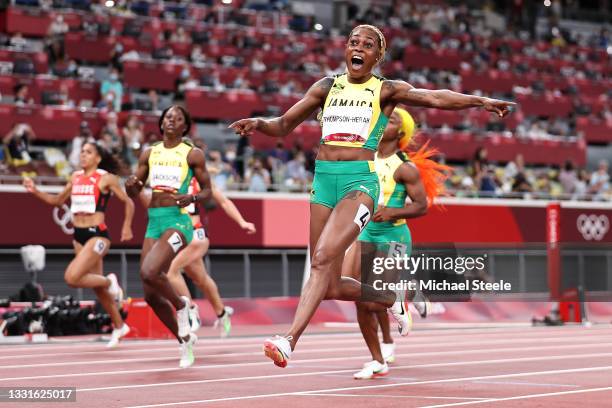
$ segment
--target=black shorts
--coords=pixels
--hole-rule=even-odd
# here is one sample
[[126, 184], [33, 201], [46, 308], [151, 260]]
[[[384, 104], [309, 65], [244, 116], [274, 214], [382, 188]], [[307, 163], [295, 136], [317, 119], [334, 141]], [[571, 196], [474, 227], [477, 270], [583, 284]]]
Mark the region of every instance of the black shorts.
[[95, 227], [79, 228], [75, 227], [74, 231], [73, 240], [84, 246], [90, 238], [97, 237], [102, 237], [110, 239], [107, 228], [105, 224], [101, 224]]

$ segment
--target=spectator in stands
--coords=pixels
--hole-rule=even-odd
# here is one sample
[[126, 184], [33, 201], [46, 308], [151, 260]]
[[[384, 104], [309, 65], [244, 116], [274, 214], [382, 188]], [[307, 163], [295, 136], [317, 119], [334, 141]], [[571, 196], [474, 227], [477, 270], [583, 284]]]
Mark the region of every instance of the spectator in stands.
[[488, 153], [485, 147], [479, 147], [475, 153], [472, 165], [472, 174], [474, 178], [478, 177], [483, 171], [485, 166], [488, 164], [488, 157], [487, 159]]
[[495, 166], [487, 164], [482, 166], [481, 171], [476, 179], [479, 186], [479, 191], [481, 195], [486, 196], [493, 196], [497, 194], [499, 186], [499, 182], [495, 174]]
[[119, 143], [120, 139], [120, 134], [121, 134], [120, 130], [118, 126], [118, 117], [116, 113], [111, 111], [106, 114], [106, 122], [103, 128], [101, 129], [100, 138], [101, 140], [104, 133], [111, 134], [113, 142], [113, 146], [109, 146], [109, 150], [110, 149], [115, 146], [115, 143]]
[[589, 184], [591, 177], [585, 168], [578, 171], [579, 174], [578, 181], [577, 181], [572, 199], [577, 200], [582, 200], [586, 199], [588, 192], [589, 188]]
[[114, 155], [119, 155], [122, 151], [122, 143], [120, 139], [117, 135], [113, 133], [108, 130], [104, 129], [100, 135], [99, 142], [103, 147], [109, 151]]
[[533, 189], [526, 176], [524, 172], [521, 171], [515, 175], [514, 180], [512, 186], [512, 192], [517, 193], [529, 193], [533, 191]]
[[287, 162], [286, 169], [285, 178], [284, 182], [286, 186], [293, 189], [294, 188], [301, 190], [307, 185], [311, 178], [306, 169], [305, 165], [306, 161], [306, 157], [302, 151], [297, 151], [294, 156], [293, 159]]
[[122, 70], [122, 62], [124, 59], [124, 50], [123, 46], [120, 42], [116, 42], [115, 46], [111, 52], [110, 59], [110, 64], [114, 69], [118, 71], [118, 72]]
[[66, 61], [65, 56], [61, 56], [63, 57], [58, 58], [51, 68], [53, 74], [59, 77], [66, 78], [76, 78], [78, 75], [78, 65], [75, 60]]
[[82, 147], [85, 142], [89, 140], [93, 140], [93, 135], [88, 123], [87, 121], [82, 121], [80, 125], [80, 129], [79, 133], [72, 139], [71, 144], [68, 160], [73, 169], [78, 169], [80, 166], [80, 156]]
[[227, 187], [231, 180], [232, 174], [232, 169], [230, 165], [222, 160], [221, 153], [217, 150], [211, 150], [209, 153], [209, 158], [207, 161], [207, 167], [211, 176], [211, 178], [216, 188], [222, 191], [226, 191]]
[[188, 36], [186, 32], [184, 28], [185, 27], [179, 26], [176, 31], [170, 36], [170, 42], [182, 44], [187, 44], [191, 43], [191, 39], [189, 35]]
[[250, 89], [250, 82], [245, 76], [243, 72], [240, 72], [233, 81], [232, 86], [233, 89], [242, 89], [247, 90], [245, 89]]
[[151, 110], [155, 112], [157, 111], [161, 111], [160, 106], [159, 96], [156, 90], [154, 89], [150, 89], [147, 93], [147, 99], [151, 104]]
[[30, 125], [25, 123], [19, 123], [14, 125], [12, 129], [4, 136], [3, 141], [4, 146], [6, 146], [7, 160], [10, 165], [17, 167], [26, 166], [30, 164], [32, 160], [29, 149], [31, 141], [37, 137]]
[[610, 192], [610, 177], [608, 172], [609, 164], [607, 160], [600, 160], [598, 165], [598, 169], [591, 175], [589, 186], [589, 193], [593, 194], [595, 200], [604, 200]]
[[256, 73], [262, 73], [266, 71], [267, 70], [267, 66], [266, 65], [263, 61], [261, 57], [261, 53], [257, 52], [254, 56], [251, 62], [250, 66], [251, 72]]
[[271, 177], [269, 171], [265, 168], [264, 168], [262, 159], [259, 157], [254, 157], [245, 172], [245, 183], [248, 187], [248, 191], [253, 192], [266, 192], [271, 185]]
[[15, 93], [14, 102], [16, 105], [21, 106], [28, 104], [33, 104], [34, 102], [33, 98], [29, 96], [29, 89], [27, 85], [23, 84], [19, 84], [14, 87], [14, 95]]
[[128, 166], [135, 166], [141, 151], [141, 147], [144, 141], [144, 124], [134, 115], [130, 115], [125, 125], [121, 130], [123, 144], [122, 157]]
[[100, 92], [103, 100], [109, 101], [112, 103], [112, 107], [115, 112], [119, 112], [121, 110], [121, 106], [123, 95], [123, 87], [120, 81], [119, 76], [119, 71], [115, 68], [111, 68], [109, 75], [101, 84]]
[[564, 165], [562, 170], [560, 171], [559, 178], [564, 194], [571, 195], [575, 193], [577, 182], [578, 184], [578, 179], [574, 165], [571, 160], [567, 160]]
[[9, 42], [9, 45], [15, 49], [21, 51], [26, 51], [28, 48], [28, 40], [24, 38], [22, 34], [20, 32], [16, 32], [11, 38]]
[[192, 48], [191, 50], [190, 57], [190, 61], [195, 64], [197, 65], [201, 64], [205, 64], [207, 61], [206, 55], [202, 52], [202, 48], [199, 44], [195, 44]]
[[192, 89], [198, 87], [199, 83], [197, 79], [192, 75], [189, 64], [185, 64], [181, 72], [179, 77], [176, 82], [176, 95], [177, 99], [184, 99], [184, 95], [186, 90]]
[[62, 14], [58, 14], [49, 26], [47, 33], [46, 35], [52, 39], [57, 39], [62, 40], [64, 35], [69, 31], [69, 25], [65, 22]]
[[219, 72], [215, 70], [208, 75], [204, 75], [201, 79], [201, 85], [208, 88], [212, 88], [216, 92], [223, 92], [225, 89], [225, 85], [221, 82]]
[[523, 155], [519, 153], [515, 158], [515, 160], [508, 162], [504, 170], [504, 179], [507, 180], [513, 179], [517, 174], [525, 171], [524, 164], [524, 160]]
[[281, 86], [280, 85], [279, 93], [284, 96], [289, 96], [294, 94], [299, 93], [298, 88], [297, 82], [291, 79], [285, 83]]
[[274, 149], [269, 152], [268, 156], [274, 158], [278, 160], [282, 163], [287, 163], [290, 159], [290, 152], [284, 147], [284, 143], [282, 140], [278, 140]]
[[72, 107], [71, 108], [76, 106], [74, 100], [70, 98], [69, 91], [68, 87], [66, 83], [62, 83], [59, 90], [58, 95], [58, 102], [61, 106], [70, 107]]

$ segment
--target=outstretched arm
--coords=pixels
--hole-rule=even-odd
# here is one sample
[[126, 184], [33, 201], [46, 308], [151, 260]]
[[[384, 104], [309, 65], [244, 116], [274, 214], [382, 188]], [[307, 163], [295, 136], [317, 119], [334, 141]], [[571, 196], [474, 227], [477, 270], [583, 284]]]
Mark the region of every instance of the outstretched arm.
[[255, 225], [245, 220], [238, 209], [233, 202], [229, 199], [219, 190], [213, 186], [212, 189], [212, 196], [216, 202], [218, 202], [221, 207], [226, 214], [233, 220], [244, 230], [249, 234], [254, 234], [256, 231]]
[[411, 85], [403, 81], [389, 80], [384, 82], [381, 99], [391, 101], [393, 105], [400, 104], [450, 110], [458, 110], [475, 107], [481, 107], [502, 117], [506, 116], [510, 112], [510, 108], [516, 104], [511, 102], [472, 95], [464, 94], [448, 90], [432, 90], [415, 88]]
[[131, 229], [134, 213], [134, 203], [131, 198], [129, 198], [119, 184], [117, 176], [108, 173], [103, 177], [105, 177], [108, 189], [110, 189], [117, 197], [117, 198], [123, 202], [125, 207], [124, 220], [121, 232], [121, 241], [128, 241], [133, 238], [132, 227]]
[[42, 201], [48, 204], [55, 206], [59, 206], [63, 204], [67, 200], [71, 193], [72, 187], [72, 181], [68, 182], [64, 189], [61, 193], [57, 194], [51, 194], [38, 190], [33, 180], [27, 177], [24, 177], [23, 184], [27, 191], [31, 193], [36, 197]]
[[235, 132], [241, 135], [250, 135], [257, 130], [269, 136], [278, 137], [284, 137], [293, 131], [296, 127], [310, 116], [315, 110], [323, 105], [334, 80], [330, 77], [326, 77], [313, 84], [303, 98], [294, 105], [284, 114], [280, 117], [271, 119], [257, 118], [242, 119], [233, 123], [228, 127], [235, 130]]

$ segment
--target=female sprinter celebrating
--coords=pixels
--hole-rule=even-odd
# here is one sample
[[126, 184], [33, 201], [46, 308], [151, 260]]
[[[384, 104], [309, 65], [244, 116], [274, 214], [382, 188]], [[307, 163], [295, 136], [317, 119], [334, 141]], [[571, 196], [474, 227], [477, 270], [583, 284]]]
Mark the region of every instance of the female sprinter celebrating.
[[110, 247], [110, 241], [105, 221], [105, 210], [112, 191], [125, 204], [125, 214], [121, 234], [121, 241], [129, 241], [133, 237], [131, 227], [134, 211], [134, 204], [119, 185], [118, 178], [114, 174], [118, 169], [118, 162], [106, 149], [94, 142], [86, 142], [81, 149], [80, 156], [81, 170], [74, 172], [63, 191], [56, 196], [38, 190], [32, 180], [28, 178], [23, 179], [25, 188], [39, 199], [53, 206], [61, 206], [70, 196], [71, 204], [72, 222], [74, 226], [73, 244], [76, 256], [66, 269], [64, 279], [69, 286], [77, 288], [91, 288], [110, 317], [114, 327], [111, 337], [107, 347], [111, 348], [117, 346], [121, 338], [128, 334], [131, 328], [123, 321], [118, 309], [121, 304], [123, 294], [114, 274], [103, 275], [103, 259]]
[[[153, 191], [148, 208], [149, 219], [141, 256], [141, 268], [140, 272], [144, 287], [145, 299], [166, 327], [173, 333], [180, 343], [181, 356], [179, 365], [182, 369], [190, 366], [194, 363], [193, 346], [197, 338], [190, 330], [188, 313], [190, 302], [188, 298], [179, 296], [165, 275], [175, 255], [192, 241], [193, 227], [185, 207], [194, 202], [210, 199], [210, 181], [203, 152], [183, 138], [191, 128], [191, 118], [184, 108], [174, 105], [163, 111], [159, 120], [159, 127], [164, 139], [141, 153], [136, 173], [126, 181], [126, 189], [131, 197], [138, 196], [147, 178]], [[189, 183], [194, 176], [203, 189], [197, 194], [187, 194]]]
[[[361, 275], [362, 250], [382, 256], [411, 256], [412, 240], [410, 231], [406, 223], [406, 218], [415, 218], [426, 214], [428, 205], [443, 191], [443, 183], [447, 176], [442, 171], [451, 171], [450, 167], [438, 164], [428, 158], [438, 153], [435, 149], [427, 149], [427, 145], [414, 153], [408, 152], [414, 129], [414, 121], [407, 111], [396, 107], [391, 116], [380, 143], [375, 159], [375, 165], [382, 191], [379, 207], [373, 216], [372, 220], [359, 235], [357, 244], [350, 248], [343, 265], [343, 275], [366, 281]], [[388, 371], [387, 362], [394, 360], [393, 352], [394, 346], [390, 334], [387, 312], [378, 305], [367, 302], [356, 302], [358, 320], [362, 334], [372, 355], [372, 361], [365, 364], [362, 370], [354, 374], [355, 379], [368, 379], [386, 375]], [[426, 302], [417, 302], [414, 306], [422, 306], [421, 316], [427, 315]], [[379, 343], [377, 331], [379, 322], [383, 333], [383, 346]], [[363, 272], [372, 270], [367, 265]]]
[[[210, 242], [200, 218], [199, 206], [193, 203], [187, 207], [194, 229], [192, 242], [172, 260], [168, 273], [168, 278], [174, 288], [180, 295], [191, 299], [189, 290], [181, 273], [183, 269], [210, 302], [217, 317], [216, 325], [221, 325], [221, 337], [227, 337], [231, 330], [231, 317], [233, 313], [233, 308], [224, 305], [219, 293], [216, 283], [207, 272], [203, 260], [208, 250]], [[212, 198], [217, 202], [230, 218], [249, 234], [254, 234], [256, 230], [254, 224], [246, 221], [232, 201], [228, 198], [212, 184]], [[191, 331], [196, 332], [201, 326], [198, 307], [195, 303], [190, 302], [189, 316]], [[190, 184], [188, 194], [194, 194], [200, 191], [199, 185], [194, 178]], [[144, 206], [148, 207], [151, 198], [141, 191], [140, 198]]]
[[318, 109], [322, 109], [322, 132], [321, 145], [317, 158], [311, 198], [310, 237], [311, 259], [311, 273], [302, 293], [293, 323], [286, 336], [265, 340], [263, 352], [279, 366], [285, 367], [298, 340], [323, 298], [354, 301], [359, 300], [362, 294], [377, 299], [391, 310], [402, 326], [408, 325], [404, 302], [395, 302], [395, 294], [391, 291], [377, 291], [372, 287], [347, 277], [341, 278], [341, 267], [345, 251], [369, 221], [378, 201], [379, 186], [373, 163], [374, 155], [391, 113], [397, 104], [455, 110], [476, 107], [483, 108], [502, 117], [509, 113], [510, 102], [457, 93], [449, 90], [417, 89], [403, 81], [392, 81], [373, 75], [372, 70], [384, 57], [386, 42], [381, 30], [369, 25], [359, 25], [351, 31], [345, 50], [346, 74], [321, 79], [310, 88], [304, 97], [280, 117], [272, 119], [255, 118], [243, 119], [230, 125], [239, 135], [248, 135], [257, 130], [270, 136], [284, 137]]

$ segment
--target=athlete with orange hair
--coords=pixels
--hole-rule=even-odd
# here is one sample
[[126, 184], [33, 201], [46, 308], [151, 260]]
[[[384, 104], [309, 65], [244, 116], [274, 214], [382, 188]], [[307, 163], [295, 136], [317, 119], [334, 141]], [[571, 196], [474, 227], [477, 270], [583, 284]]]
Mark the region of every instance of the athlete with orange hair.
[[[434, 198], [443, 192], [443, 183], [447, 176], [443, 172], [452, 170], [447, 166], [439, 164], [429, 158], [438, 152], [427, 147], [428, 143], [416, 152], [409, 152], [415, 126], [414, 120], [405, 109], [395, 108], [379, 144], [375, 159], [375, 165], [381, 188], [377, 211], [373, 216], [372, 220], [360, 234], [355, 245], [348, 250], [343, 267], [343, 275], [367, 281], [368, 270], [361, 267], [369, 268], [369, 258], [373, 255], [379, 257], [411, 256], [412, 236], [405, 220], [425, 215]], [[361, 370], [353, 375], [357, 379], [368, 379], [383, 376], [389, 372], [387, 364], [394, 361], [394, 345], [390, 334], [388, 312], [365, 299], [356, 303], [358, 320], [361, 331], [372, 356], [372, 361], [365, 364]], [[428, 303], [425, 298], [418, 302], [414, 295], [421, 295], [419, 290], [408, 295], [423, 318], [428, 312]], [[383, 335], [383, 344], [379, 344], [378, 333], [379, 322]], [[386, 282], [394, 277], [380, 276]], [[400, 332], [404, 332], [406, 328], [400, 326]]]

